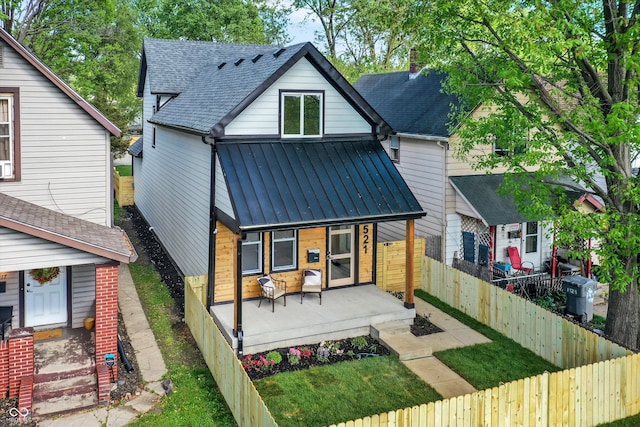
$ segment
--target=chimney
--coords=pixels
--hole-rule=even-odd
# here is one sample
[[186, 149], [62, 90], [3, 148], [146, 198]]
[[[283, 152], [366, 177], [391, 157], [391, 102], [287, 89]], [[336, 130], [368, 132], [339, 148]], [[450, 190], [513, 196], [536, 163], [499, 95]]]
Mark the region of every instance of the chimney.
[[410, 59], [409, 57], [410, 63], [410, 67], [409, 72], [410, 74], [414, 74], [418, 72], [419, 71], [417, 63], [417, 52], [415, 48], [411, 48], [410, 51]]

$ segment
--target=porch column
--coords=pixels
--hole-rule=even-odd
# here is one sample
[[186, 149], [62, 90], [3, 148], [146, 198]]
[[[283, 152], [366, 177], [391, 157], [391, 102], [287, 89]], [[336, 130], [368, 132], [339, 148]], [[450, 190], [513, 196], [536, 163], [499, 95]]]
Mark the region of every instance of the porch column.
[[415, 224], [414, 220], [407, 220], [406, 225], [406, 273], [405, 296], [405, 302], [404, 304], [406, 308], [415, 308], [414, 299], [414, 257], [415, 247], [414, 242], [415, 228]]
[[96, 365], [105, 365], [105, 355], [111, 354], [115, 357], [116, 361], [113, 367], [113, 379], [118, 379], [117, 346], [118, 322], [118, 263], [108, 264], [95, 265], [95, 288], [96, 304], [95, 327], [95, 349]]

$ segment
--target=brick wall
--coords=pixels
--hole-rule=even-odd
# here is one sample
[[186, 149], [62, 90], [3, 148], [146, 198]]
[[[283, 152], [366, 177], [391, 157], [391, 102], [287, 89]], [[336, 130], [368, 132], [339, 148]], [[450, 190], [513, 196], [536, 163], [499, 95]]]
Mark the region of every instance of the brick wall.
[[8, 397], [9, 383], [9, 348], [8, 341], [1, 341], [0, 344], [0, 398], [4, 398]]
[[118, 264], [102, 264], [95, 266], [96, 280], [95, 288], [96, 298], [96, 309], [95, 330], [96, 362], [96, 366], [105, 365], [105, 354], [112, 354], [116, 357], [116, 362], [113, 368], [113, 378], [117, 380], [118, 376], [117, 351], [118, 315]]
[[[18, 407], [20, 410], [20, 417], [21, 419], [25, 417], [25, 415], [32, 411], [33, 397], [33, 387], [34, 375], [22, 377], [20, 381], [18, 400]], [[29, 412], [23, 412], [26, 408]]]
[[34, 333], [33, 328], [21, 328], [13, 329], [8, 337], [8, 364], [9, 394], [9, 398], [18, 397], [20, 389], [20, 383], [23, 377], [33, 377], [34, 373]]

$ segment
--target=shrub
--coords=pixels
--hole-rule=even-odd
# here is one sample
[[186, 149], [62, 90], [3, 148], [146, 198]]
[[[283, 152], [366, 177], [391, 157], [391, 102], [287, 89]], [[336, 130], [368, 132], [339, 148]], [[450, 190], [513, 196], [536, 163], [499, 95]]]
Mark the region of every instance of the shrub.
[[266, 356], [267, 361], [272, 362], [274, 363], [272, 364], [278, 364], [282, 361], [282, 357], [280, 353], [276, 351], [270, 351]]
[[351, 344], [359, 350], [363, 350], [367, 347], [368, 343], [365, 337], [361, 336], [356, 337], [352, 338], [351, 343]]

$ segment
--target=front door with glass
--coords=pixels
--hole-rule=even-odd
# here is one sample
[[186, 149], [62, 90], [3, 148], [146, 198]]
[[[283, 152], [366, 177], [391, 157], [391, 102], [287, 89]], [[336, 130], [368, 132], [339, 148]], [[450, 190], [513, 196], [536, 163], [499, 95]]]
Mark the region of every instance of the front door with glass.
[[328, 255], [329, 265], [328, 269], [329, 275], [329, 287], [349, 285], [354, 283], [354, 226], [338, 226], [329, 228], [329, 240]]

